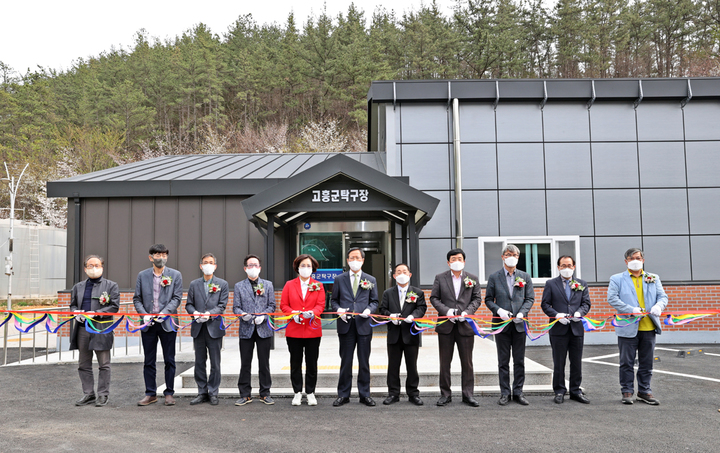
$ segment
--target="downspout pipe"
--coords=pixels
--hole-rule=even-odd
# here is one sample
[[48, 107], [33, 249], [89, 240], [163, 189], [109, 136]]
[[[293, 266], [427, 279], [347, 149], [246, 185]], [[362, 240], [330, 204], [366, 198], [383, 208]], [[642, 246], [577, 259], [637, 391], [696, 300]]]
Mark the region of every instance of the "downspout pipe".
[[455, 212], [456, 234], [456, 248], [462, 248], [463, 238], [463, 216], [462, 193], [462, 168], [461, 161], [460, 138], [459, 107], [459, 102], [456, 97], [452, 102], [453, 106], [453, 146], [454, 156], [455, 182], [454, 186], [455, 194]]

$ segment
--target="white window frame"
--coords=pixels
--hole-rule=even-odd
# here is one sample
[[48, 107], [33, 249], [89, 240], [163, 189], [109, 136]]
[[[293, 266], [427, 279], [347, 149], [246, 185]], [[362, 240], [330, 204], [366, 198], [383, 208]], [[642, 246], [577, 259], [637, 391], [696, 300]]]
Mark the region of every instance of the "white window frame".
[[[482, 284], [486, 284], [485, 275], [485, 243], [502, 243], [503, 250], [509, 244], [516, 244], [537, 243], [535, 244], [547, 243], [551, 244], [551, 278], [557, 277], [559, 272], [555, 264], [560, 255], [558, 242], [567, 242], [574, 241], [575, 247], [573, 256], [576, 262], [575, 269], [575, 274], [577, 278], [582, 278], [581, 271], [580, 244], [580, 236], [564, 235], [562, 236], [508, 236], [478, 237], [478, 244], [479, 278]], [[549, 278], [532, 278], [533, 284], [539, 284], [544, 285]], [[500, 257], [498, 255], [498, 271], [502, 265]]]

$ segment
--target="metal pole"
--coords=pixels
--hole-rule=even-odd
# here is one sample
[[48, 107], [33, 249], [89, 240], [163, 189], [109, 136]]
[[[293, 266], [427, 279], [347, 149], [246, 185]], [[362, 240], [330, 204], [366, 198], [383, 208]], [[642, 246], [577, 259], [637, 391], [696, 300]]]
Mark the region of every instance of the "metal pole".
[[456, 248], [462, 248], [464, 234], [463, 230], [462, 177], [461, 155], [460, 148], [461, 144], [460, 135], [459, 106], [459, 102], [457, 98], [453, 100], [453, 142], [455, 183], [454, 187], [455, 193], [455, 209], [456, 231]]

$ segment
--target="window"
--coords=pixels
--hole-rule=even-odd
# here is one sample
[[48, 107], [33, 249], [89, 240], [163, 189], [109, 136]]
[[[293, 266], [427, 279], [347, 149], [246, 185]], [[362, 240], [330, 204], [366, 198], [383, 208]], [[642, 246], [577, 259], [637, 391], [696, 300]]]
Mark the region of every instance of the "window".
[[581, 279], [581, 263], [579, 251], [579, 236], [556, 236], [552, 237], [478, 237], [479, 257], [479, 277], [485, 284], [490, 275], [500, 269], [502, 265], [501, 257], [502, 251], [507, 244], [515, 244], [520, 250], [520, 256], [517, 268], [526, 272], [531, 275], [534, 284], [542, 284], [549, 279], [559, 275], [556, 264], [559, 257], [565, 255], [573, 256], [576, 262], [576, 268], [575, 275]]

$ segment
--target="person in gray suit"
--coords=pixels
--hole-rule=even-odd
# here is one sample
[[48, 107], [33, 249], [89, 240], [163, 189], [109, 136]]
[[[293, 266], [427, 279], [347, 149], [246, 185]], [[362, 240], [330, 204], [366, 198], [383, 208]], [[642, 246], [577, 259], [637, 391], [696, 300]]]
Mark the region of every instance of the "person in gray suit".
[[[189, 403], [194, 405], [209, 401], [211, 405], [219, 405], [218, 394], [221, 378], [221, 370], [220, 365], [222, 341], [225, 331], [221, 329], [222, 317], [212, 315], [221, 315], [225, 310], [228, 302], [229, 292], [228, 283], [224, 280], [213, 275], [217, 268], [216, 259], [212, 253], [207, 253], [202, 256], [200, 266], [203, 273], [203, 277], [193, 280], [189, 287], [185, 309], [189, 314], [194, 315], [191, 331], [194, 343], [195, 357], [194, 377], [198, 387], [198, 396]], [[209, 354], [211, 368], [209, 379], [206, 370], [206, 362]]]
[[144, 270], [138, 274], [133, 301], [137, 313], [143, 316], [143, 320], [147, 325], [141, 330], [141, 337], [144, 353], [144, 361], [143, 372], [146, 389], [144, 398], [138, 402], [138, 406], [146, 406], [157, 402], [156, 365], [157, 344], [159, 339], [163, 351], [164, 373], [166, 388], [164, 392], [165, 406], [175, 405], [174, 392], [174, 383], [176, 367], [175, 362], [175, 348], [176, 332], [173, 326], [173, 320], [171, 315], [175, 314], [182, 301], [183, 291], [182, 276], [180, 272], [166, 266], [169, 251], [164, 244], [155, 244], [149, 248], [149, 259], [152, 263], [152, 267]]
[[462, 402], [472, 407], [478, 407], [479, 403], [474, 397], [474, 369], [472, 360], [474, 345], [474, 331], [467, 323], [465, 316], [474, 314], [482, 302], [481, 290], [478, 284], [478, 277], [464, 271], [466, 254], [461, 248], [451, 249], [447, 254], [448, 271], [436, 275], [430, 297], [430, 302], [440, 316], [448, 316], [449, 321], [439, 325], [435, 328], [438, 338], [438, 342], [440, 366], [439, 381], [441, 395], [436, 404], [440, 406], [444, 406], [452, 402], [451, 381], [451, 364], [456, 344], [461, 363], [461, 374]]
[[487, 284], [485, 300], [486, 305], [493, 314], [492, 322], [497, 323], [513, 318], [514, 323], [507, 324], [502, 332], [494, 335], [498, 355], [499, 379], [501, 394], [498, 404], [504, 406], [509, 403], [511, 392], [509, 381], [509, 362], [511, 352], [513, 359], [514, 379], [512, 391], [513, 399], [523, 406], [529, 404], [523, 393], [523, 388], [525, 377], [524, 361], [526, 340], [524, 321], [532, 307], [534, 302], [534, 293], [532, 281], [529, 274], [516, 268], [521, 254], [517, 246], [509, 244], [502, 250], [503, 268], [490, 276]]
[[233, 312], [241, 317], [239, 325], [239, 344], [241, 363], [238, 385], [241, 398], [234, 405], [242, 406], [253, 401], [251, 394], [251, 369], [253, 353], [256, 344], [259, 370], [260, 400], [264, 403], [270, 405], [275, 403], [270, 395], [270, 388], [272, 383], [269, 364], [269, 359], [273, 333], [268, 323], [268, 313], [274, 313], [276, 305], [274, 290], [272, 282], [259, 278], [261, 270], [261, 262], [259, 257], [251, 254], [244, 258], [244, 270], [249, 278], [235, 284], [234, 293]]
[[[71, 321], [70, 350], [79, 350], [78, 370], [84, 395], [81, 399], [75, 402], [76, 407], [95, 403], [96, 407], [107, 406], [111, 376], [110, 359], [114, 336], [112, 332], [101, 334], [89, 333], [86, 329], [86, 315], [77, 314], [73, 323]], [[120, 296], [117, 282], [102, 278], [104, 263], [104, 259], [97, 255], [89, 255], [84, 261], [84, 268], [88, 278], [74, 285], [71, 292], [70, 310], [77, 313], [87, 312], [118, 313]], [[113, 320], [113, 316], [87, 315], [92, 318], [97, 329], [106, 329]], [[97, 397], [95, 392], [92, 366], [93, 350], [98, 362], [98, 376]]]

